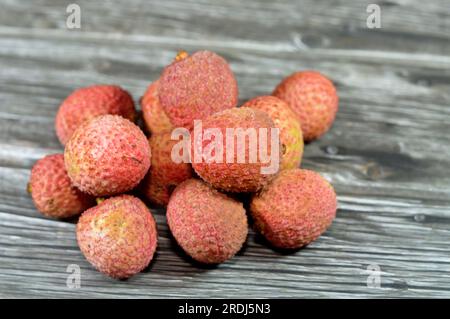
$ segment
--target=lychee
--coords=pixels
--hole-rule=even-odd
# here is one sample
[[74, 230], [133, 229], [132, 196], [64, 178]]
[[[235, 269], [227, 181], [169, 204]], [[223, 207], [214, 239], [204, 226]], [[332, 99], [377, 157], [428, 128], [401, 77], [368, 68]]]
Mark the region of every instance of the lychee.
[[298, 168], [301, 162], [304, 147], [303, 138], [301, 127], [297, 117], [286, 102], [274, 96], [261, 96], [252, 99], [245, 103], [242, 107], [248, 107], [266, 112], [271, 118], [280, 130], [280, 138], [282, 153], [282, 158], [280, 166], [280, 170], [287, 169]]
[[112, 85], [94, 85], [88, 87], [77, 89], [66, 98], [61, 105], [56, 116], [55, 127], [57, 135], [61, 143], [65, 145], [75, 130], [84, 122], [92, 119], [97, 116], [107, 114], [120, 115], [134, 122], [136, 114], [133, 100], [129, 93], [118, 86]]
[[44, 157], [36, 162], [31, 171], [30, 180], [28, 184], [28, 190], [38, 211], [47, 216], [57, 218], [68, 218], [79, 214], [95, 204], [95, 199], [89, 195], [82, 192], [72, 185], [65, 168], [64, 163], [64, 158], [63, 154], [52, 154]]
[[161, 206], [165, 206], [168, 204], [170, 195], [176, 186], [182, 182], [192, 177], [192, 166], [188, 163], [178, 162], [172, 158], [172, 150], [177, 141], [171, 140], [171, 132], [164, 132], [166, 133], [154, 134], [150, 137], [149, 141], [152, 152], [151, 165], [150, 169], [140, 186], [141, 190], [148, 200], [154, 204]]
[[135, 197], [128, 195], [122, 195], [104, 200], [98, 205], [84, 212], [79, 219], [76, 229], [77, 240], [80, 249], [86, 258], [95, 268], [111, 277], [120, 279], [130, 277], [146, 268], [152, 259], [157, 245], [157, 231], [155, 222], [151, 213], [142, 201]]
[[183, 52], [178, 56], [174, 62], [165, 68], [160, 78], [159, 95], [161, 105], [174, 126], [181, 127], [192, 128], [194, 120], [198, 119], [201, 120], [217, 112], [237, 106], [238, 98], [238, 89], [236, 80], [233, 73], [225, 59], [214, 53], [209, 51], [199, 51], [190, 56]]
[[[193, 150], [191, 158], [193, 167], [197, 174], [205, 181], [214, 187], [227, 192], [255, 192], [264, 186], [278, 173], [281, 157], [279, 141], [279, 134], [274, 144], [271, 139], [275, 124], [265, 112], [245, 107], [239, 107], [226, 110], [212, 115], [195, 127], [191, 134], [191, 139], [193, 146]], [[222, 136], [214, 136], [216, 130]], [[214, 134], [208, 134], [208, 130]]]
[[336, 215], [337, 203], [336, 195], [332, 186], [319, 174], [310, 170], [298, 169], [281, 171], [275, 180], [252, 198], [250, 205], [250, 210], [256, 227], [267, 239], [272, 245], [279, 248], [296, 249], [308, 244], [320, 236], [331, 224]]
[[147, 90], [141, 99], [141, 105], [145, 127], [146, 127], [147, 131], [153, 134], [158, 134], [172, 129], [173, 127], [169, 119], [165, 113], [160, 103], [159, 98], [159, 80], [151, 83]]
[[323, 135], [331, 126], [335, 118], [338, 108], [338, 97], [336, 89], [332, 82], [326, 77], [320, 73], [315, 71], [305, 71], [301, 72], [297, 72], [285, 78], [274, 90], [273, 95], [287, 102], [299, 118], [301, 125], [305, 141], [311, 141]]
[[81, 190], [95, 196], [107, 196], [126, 192], [134, 188], [144, 177], [150, 166], [151, 150], [147, 139], [139, 127], [123, 117], [115, 115], [102, 115], [82, 124], [75, 132], [66, 145], [64, 155], [67, 172], [73, 184]]
[[248, 230], [246, 213], [241, 203], [215, 190], [200, 180], [194, 179], [189, 179], [178, 186], [174, 191], [170, 199], [167, 210], [167, 222], [174, 237], [183, 250], [194, 259], [202, 263], [215, 264], [223, 262], [234, 256], [241, 248], [247, 237]]

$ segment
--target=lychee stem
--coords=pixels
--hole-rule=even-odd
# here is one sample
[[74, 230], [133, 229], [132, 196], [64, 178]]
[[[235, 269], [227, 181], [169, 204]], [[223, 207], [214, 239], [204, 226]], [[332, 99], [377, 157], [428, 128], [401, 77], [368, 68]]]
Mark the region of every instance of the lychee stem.
[[180, 50], [177, 54], [177, 55], [174, 60], [175, 61], [177, 62], [182, 60], [188, 57], [189, 54], [185, 51], [184, 50]]

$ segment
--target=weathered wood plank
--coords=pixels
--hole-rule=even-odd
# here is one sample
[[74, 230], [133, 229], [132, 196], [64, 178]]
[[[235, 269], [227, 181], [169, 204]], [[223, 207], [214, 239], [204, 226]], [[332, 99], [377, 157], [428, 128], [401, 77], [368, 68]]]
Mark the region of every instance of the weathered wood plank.
[[[374, 31], [365, 29], [366, 3], [339, 0], [330, 5], [324, 1], [226, 1], [174, 1], [154, 2], [130, 0], [124, 5], [79, 1], [83, 16], [82, 30], [65, 30], [65, 6], [53, 0], [26, 1], [1, 1], [0, 27], [0, 297], [401, 297], [450, 297], [450, 179], [448, 172], [450, 165], [450, 22], [447, 2], [391, 1], [382, 3], [383, 29]], [[321, 140], [307, 145], [303, 166], [322, 172], [335, 185], [339, 199], [338, 217], [329, 231], [317, 241], [296, 253], [288, 254], [271, 250], [261, 237], [251, 231], [245, 249], [233, 260], [217, 267], [204, 267], [192, 263], [175, 244], [167, 229], [163, 210], [154, 210], [159, 230], [159, 252], [149, 270], [126, 281], [114, 281], [93, 270], [78, 250], [74, 234], [74, 223], [50, 220], [38, 214], [26, 192], [29, 169], [37, 159], [48, 153], [62, 152], [53, 130], [54, 115], [61, 100], [75, 88], [95, 83], [118, 83], [131, 92], [136, 101], [180, 47], [192, 51], [205, 48], [217, 51], [229, 60], [238, 80], [242, 102], [254, 96], [269, 93], [283, 76], [298, 69], [317, 69], [329, 75], [338, 86], [340, 95], [340, 110], [333, 129]], [[67, 267], [70, 263], [81, 266], [81, 290], [66, 288]], [[381, 268], [381, 289], [367, 288], [367, 265], [376, 264]]]
[[[450, 53], [449, 35], [450, 31], [448, 0], [436, 0], [425, 3], [418, 0], [404, 0], [378, 1], [382, 10], [382, 28], [375, 31], [366, 28], [367, 13], [365, 8], [374, 1], [356, 1], [340, 0], [331, 2], [310, 0], [294, 1], [278, 1], [260, 0], [243, 3], [238, 0], [224, 2], [219, 0], [197, 1], [157, 1], [135, 0], [127, 1], [127, 5], [121, 5], [111, 1], [99, 4], [94, 1], [81, 0], [77, 1], [82, 11], [82, 27], [80, 32], [108, 34], [125, 38], [134, 36], [143, 39], [157, 35], [166, 37], [169, 42], [175, 43], [173, 37], [209, 41], [231, 46], [240, 46], [248, 44], [265, 45], [270, 51], [275, 47], [340, 48], [345, 49], [382, 50], [406, 52], [416, 51], [420, 45], [420, 51], [443, 55]], [[30, 3], [12, 0], [3, 2], [0, 18], [4, 27], [40, 29], [42, 33], [51, 29], [65, 29], [65, 10], [67, 3], [51, 0], [41, 0]]]

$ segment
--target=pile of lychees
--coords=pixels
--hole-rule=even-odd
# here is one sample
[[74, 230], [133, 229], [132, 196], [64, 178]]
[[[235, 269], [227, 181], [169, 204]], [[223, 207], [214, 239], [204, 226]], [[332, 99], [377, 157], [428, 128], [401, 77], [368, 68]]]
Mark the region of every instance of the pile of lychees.
[[[157, 246], [157, 231], [154, 219], [149, 209], [139, 197], [150, 204], [167, 207], [167, 222], [173, 236], [185, 252], [198, 262], [217, 264], [232, 258], [241, 248], [247, 237], [248, 229], [246, 209], [240, 199], [244, 198], [255, 227], [275, 247], [286, 249], [297, 249], [316, 239], [329, 227], [336, 214], [337, 202], [333, 188], [323, 177], [312, 171], [298, 168], [303, 154], [304, 141], [312, 141], [326, 132], [333, 123], [338, 107], [338, 99], [335, 87], [329, 79], [315, 71], [297, 72], [284, 79], [275, 89], [272, 95], [256, 97], [238, 108], [238, 86], [233, 73], [225, 60], [214, 52], [200, 51], [190, 55], [182, 50], [171, 64], [165, 67], [159, 79], [151, 84], [140, 101], [145, 129], [150, 138], [136, 125], [137, 115], [132, 97], [122, 88], [112, 85], [96, 85], [76, 90], [63, 101], [56, 116], [55, 127], [58, 138], [65, 147], [64, 154], [49, 155], [37, 161], [32, 169], [28, 189], [38, 210], [47, 216], [65, 219], [81, 214], [76, 229], [78, 245], [89, 262], [100, 271], [114, 278], [127, 278], [143, 270], [151, 261]], [[263, 159], [250, 160], [250, 143], [246, 144], [244, 161], [226, 147], [222, 154], [212, 154], [228, 159], [223, 161], [197, 161], [183, 162], [173, 160], [174, 146], [178, 142], [171, 137], [175, 128], [185, 128], [190, 136], [190, 150], [207, 149], [211, 139], [197, 139], [193, 134], [197, 120], [201, 120], [201, 130], [213, 128], [222, 132], [225, 138], [228, 129], [267, 129], [255, 131], [261, 135], [275, 128], [278, 132], [277, 143], [268, 145], [268, 151], [279, 152], [279, 169], [273, 172], [263, 173]]]

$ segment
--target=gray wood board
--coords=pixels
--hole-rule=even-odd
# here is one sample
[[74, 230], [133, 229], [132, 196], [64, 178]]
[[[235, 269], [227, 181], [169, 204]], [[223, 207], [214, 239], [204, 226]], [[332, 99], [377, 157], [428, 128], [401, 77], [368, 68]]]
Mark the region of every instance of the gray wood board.
[[[450, 297], [450, 106], [450, 9], [448, 1], [382, 1], [382, 29], [366, 29], [367, 1], [212, 1], [155, 1], [129, 0], [121, 3], [105, 1], [76, 1], [82, 9], [82, 29], [69, 31], [65, 25], [67, 1], [46, 0], [32, 1], [10, 1], [0, 0], [0, 297], [7, 297], [292, 297]], [[201, 49], [214, 50], [228, 59], [238, 79], [241, 103], [254, 96], [270, 93], [283, 76], [300, 69], [317, 69], [331, 77], [339, 89], [340, 109], [332, 130], [321, 139], [306, 146], [303, 167], [319, 171], [335, 185], [339, 201], [338, 215], [331, 228], [318, 240], [300, 251], [290, 254], [274, 251], [252, 231], [242, 252], [232, 260], [216, 267], [203, 267], [192, 263], [177, 247], [168, 231], [163, 210], [153, 209], [159, 227], [159, 246], [156, 258], [148, 270], [126, 281], [109, 279], [92, 268], [77, 249], [73, 223], [46, 219], [36, 211], [26, 191], [31, 165], [43, 155], [64, 151], [56, 139], [53, 127], [55, 113], [60, 103], [73, 89], [97, 83], [116, 83], [130, 91], [137, 102], [149, 83], [155, 79], [180, 48], [191, 52]], [[68, 264], [81, 266], [81, 289], [71, 289], [66, 286]], [[368, 288], [368, 265], [380, 266], [381, 288]]]

